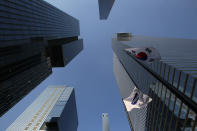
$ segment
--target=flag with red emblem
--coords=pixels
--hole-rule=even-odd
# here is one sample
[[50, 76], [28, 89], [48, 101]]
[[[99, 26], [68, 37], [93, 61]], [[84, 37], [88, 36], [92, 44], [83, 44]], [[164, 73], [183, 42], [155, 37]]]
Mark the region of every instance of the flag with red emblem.
[[129, 48], [124, 50], [130, 55], [132, 55], [136, 57], [136, 58], [149, 64], [156, 60], [161, 60], [161, 57], [159, 52], [153, 47], [142, 47], [138, 48]]

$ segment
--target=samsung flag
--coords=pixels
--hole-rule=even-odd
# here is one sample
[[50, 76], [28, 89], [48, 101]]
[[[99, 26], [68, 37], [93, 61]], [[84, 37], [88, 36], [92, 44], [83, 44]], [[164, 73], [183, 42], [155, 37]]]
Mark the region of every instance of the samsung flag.
[[161, 57], [158, 51], [153, 47], [142, 47], [138, 48], [129, 48], [124, 50], [130, 55], [134, 55], [136, 58], [149, 64], [156, 60], [160, 60], [161, 58]]
[[146, 106], [148, 106], [146, 105], [152, 101], [152, 97], [151, 99], [148, 95], [142, 93], [140, 90], [135, 87], [132, 92], [130, 96], [124, 99], [123, 101], [128, 111], [130, 111], [135, 108], [142, 108]]

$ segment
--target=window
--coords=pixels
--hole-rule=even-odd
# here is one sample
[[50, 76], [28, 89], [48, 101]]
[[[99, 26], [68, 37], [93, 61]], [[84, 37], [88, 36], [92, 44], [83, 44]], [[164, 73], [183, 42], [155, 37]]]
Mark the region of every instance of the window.
[[177, 117], [178, 115], [178, 114], [180, 107], [181, 103], [180, 99], [177, 98], [175, 106], [174, 113]]
[[170, 96], [170, 92], [167, 88], [166, 97], [165, 103], [167, 107], [169, 100]]
[[193, 78], [190, 76], [189, 76], [186, 88], [186, 90], [185, 94], [189, 97], [191, 97], [192, 90], [194, 82], [194, 78]]
[[175, 101], [175, 95], [173, 94], [171, 94], [171, 98], [169, 108], [171, 112], [173, 110], [173, 106]]
[[183, 92], [184, 88], [184, 85], [186, 81], [186, 74], [182, 72], [181, 76], [180, 83], [179, 87], [178, 87], [181, 92]]
[[179, 77], [180, 73], [181, 75], [180, 71], [176, 70], [175, 73], [173, 84], [173, 87], [174, 85], [177, 89]]
[[165, 64], [162, 64], [161, 73], [161, 77], [165, 76], [164, 75], [165, 68]]
[[173, 83], [172, 82], [174, 78], [173, 77], [173, 75], [175, 71], [176, 70], [171, 67], [170, 69], [168, 81], [169, 83]]
[[194, 89], [193, 98], [192, 98], [197, 104], [197, 84], [196, 84]]
[[166, 88], [163, 84], [163, 86], [161, 98], [161, 99], [163, 102], [165, 98]]
[[180, 117], [181, 119], [185, 119], [188, 107], [184, 104], [182, 104], [181, 112]]
[[168, 74], [170, 70], [169, 66], [167, 64], [166, 66], [164, 79], [167, 80], [168, 80]]

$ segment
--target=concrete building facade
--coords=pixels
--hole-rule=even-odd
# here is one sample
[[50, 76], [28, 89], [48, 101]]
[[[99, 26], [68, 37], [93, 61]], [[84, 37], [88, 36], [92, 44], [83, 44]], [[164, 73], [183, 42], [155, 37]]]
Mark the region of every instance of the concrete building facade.
[[78, 120], [76, 102], [75, 97], [74, 88], [69, 87], [65, 86], [49, 86], [49, 87], [45, 89], [42, 93], [25, 111], [10, 125], [6, 131], [22, 131], [29, 130], [27, 131], [37, 130], [35, 131], [43, 130], [64, 131], [77, 131], [78, 124]]

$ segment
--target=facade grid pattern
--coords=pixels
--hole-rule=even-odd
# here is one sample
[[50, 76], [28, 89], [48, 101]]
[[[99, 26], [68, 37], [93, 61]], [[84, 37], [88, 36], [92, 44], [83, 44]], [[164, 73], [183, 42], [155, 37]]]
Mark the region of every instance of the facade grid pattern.
[[[130, 42], [131, 44], [118, 41], [115, 39], [113, 39], [112, 47], [120, 62], [136, 86], [138, 88], [144, 93], [148, 94], [152, 98], [152, 102], [146, 106], [147, 110], [146, 117], [146, 125], [144, 130], [158, 130], [162, 131], [173, 130], [197, 130], [197, 128], [195, 124], [197, 115], [196, 110], [188, 104], [182, 97], [188, 98], [191, 102], [196, 104], [197, 87], [196, 82], [195, 71], [197, 66], [190, 67], [189, 64], [196, 61], [196, 58], [191, 59], [187, 59], [187, 52], [185, 58], [189, 63], [185, 64], [185, 69], [184, 65], [180, 68], [182, 62], [178, 59], [178, 55], [176, 60], [176, 56], [171, 56], [163, 55], [161, 62], [155, 62], [151, 65], [144, 65], [148, 68], [146, 69], [141, 65], [145, 63], [139, 64], [136, 60], [127, 54], [123, 49], [139, 46], [150, 46], [151, 44], [146, 44], [144, 41], [148, 41], [147, 43], [155, 42], [153, 38], [146, 38], [140, 37], [140, 38], [134, 36], [134, 40]], [[156, 77], [152, 75], [149, 71], [150, 71], [158, 75], [169, 84], [179, 92], [183, 96], [178, 95], [172, 91], [169, 87], [166, 87], [166, 84], [161, 81]], [[157, 44], [152, 44], [154, 47], [158, 48], [163, 45]], [[190, 51], [189, 55], [195, 52], [193, 51], [192, 53], [192, 49], [184, 48]], [[190, 42], [189, 40], [185, 40], [184, 42], [188, 41], [190, 46], [194, 41]], [[140, 128], [134, 128], [134, 131], [138, 131]], [[171, 60], [170, 64], [164, 61]], [[143, 117], [139, 112], [138, 115], [139, 117]], [[156, 39], [156, 41], [163, 40], [165, 39]], [[174, 64], [173, 62], [170, 58], [174, 58]], [[193, 71], [193, 73], [187, 72], [189, 71]], [[168, 51], [166, 54], [170, 54]], [[131, 123], [135, 123], [132, 120]]]

